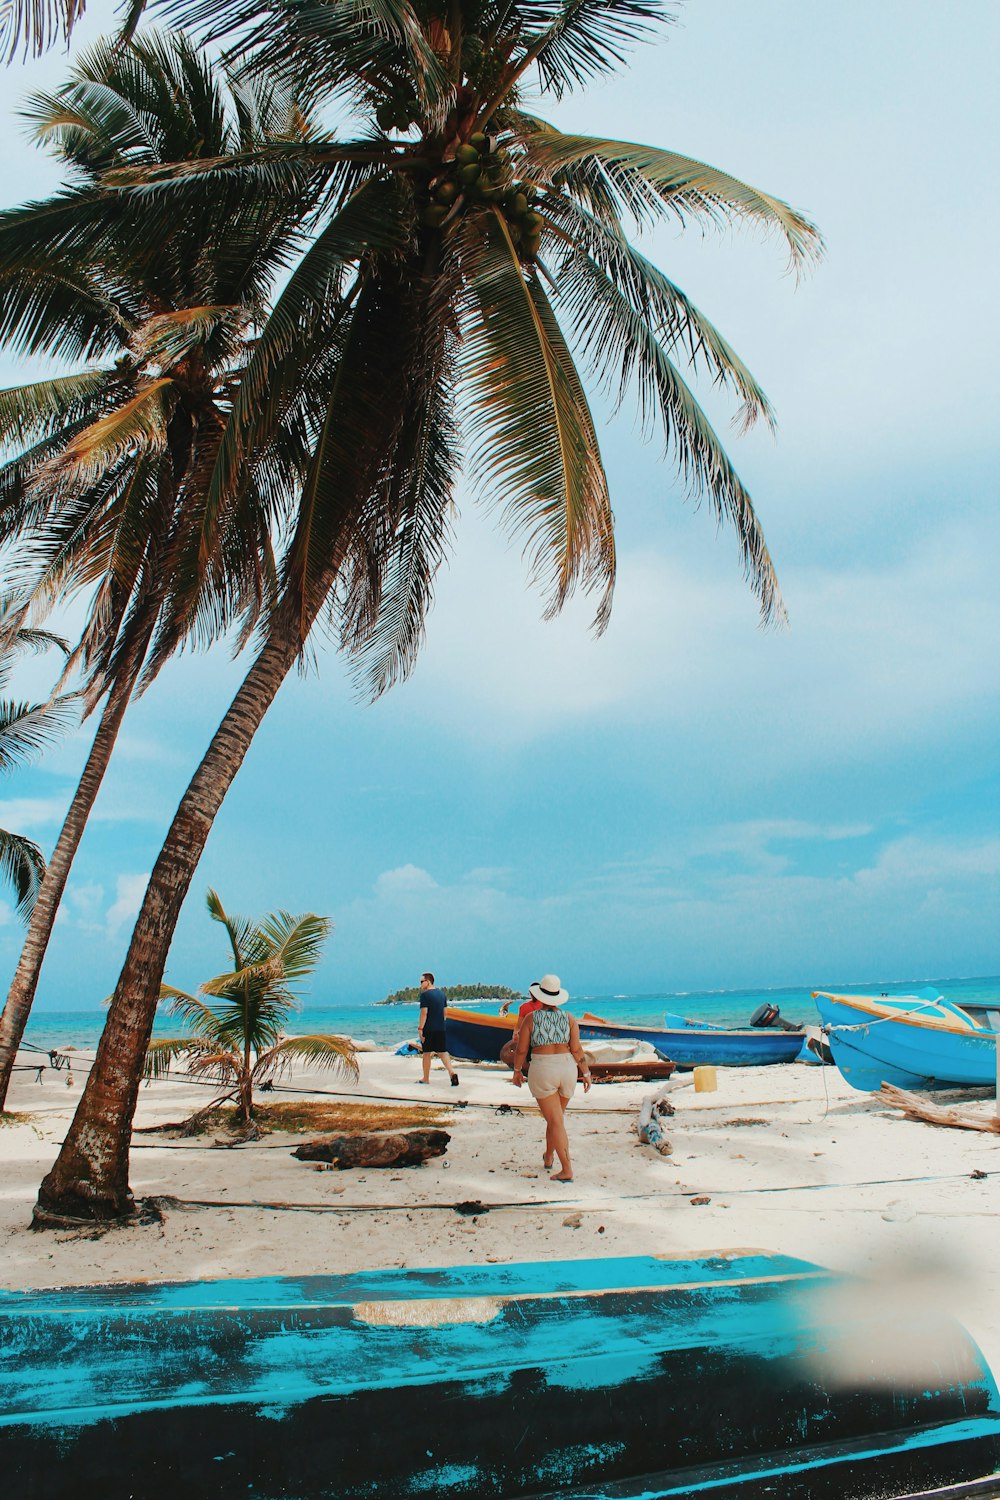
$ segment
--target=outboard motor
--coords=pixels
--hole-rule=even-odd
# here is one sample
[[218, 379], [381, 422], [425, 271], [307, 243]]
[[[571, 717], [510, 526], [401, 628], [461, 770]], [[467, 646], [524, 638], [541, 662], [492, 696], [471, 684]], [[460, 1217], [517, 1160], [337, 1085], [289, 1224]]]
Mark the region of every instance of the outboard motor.
[[752, 1014], [749, 1025], [753, 1028], [768, 1028], [774, 1026], [787, 1032], [801, 1032], [804, 1028], [799, 1024], [789, 1022], [781, 1018], [779, 1007], [771, 1002], [765, 1002]]

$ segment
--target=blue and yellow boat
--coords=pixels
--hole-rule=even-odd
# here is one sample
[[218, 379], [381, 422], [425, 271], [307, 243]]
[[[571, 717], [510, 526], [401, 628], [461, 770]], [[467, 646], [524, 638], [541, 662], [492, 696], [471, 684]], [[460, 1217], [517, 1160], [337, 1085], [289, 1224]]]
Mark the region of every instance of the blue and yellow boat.
[[995, 1084], [998, 1070], [998, 1034], [934, 992], [900, 996], [846, 996], [823, 992], [813, 993], [835, 1063], [849, 1085], [861, 1091], [878, 1092], [883, 1082], [911, 1090]]
[[559, 1495], [565, 1500], [674, 1500], [678, 1497], [754, 1500], [884, 1500], [995, 1477], [1000, 1463], [1000, 1394], [977, 1349], [958, 1325], [926, 1308], [907, 1318], [907, 1344], [920, 1358], [900, 1363], [898, 1315], [869, 1294], [852, 1303], [851, 1285], [807, 1262], [754, 1250], [689, 1258], [627, 1258], [164, 1284], [129, 1284], [0, 1294], [0, 1474], [16, 1500], [177, 1500], [178, 1496], [231, 1500], [512, 1500]]

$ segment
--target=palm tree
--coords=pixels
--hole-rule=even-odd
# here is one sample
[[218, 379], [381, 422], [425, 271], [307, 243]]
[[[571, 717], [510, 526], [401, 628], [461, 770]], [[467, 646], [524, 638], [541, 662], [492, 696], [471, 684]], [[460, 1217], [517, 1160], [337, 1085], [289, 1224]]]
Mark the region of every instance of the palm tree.
[[313, 971], [331, 926], [330, 921], [310, 913], [296, 918], [283, 911], [270, 914], [258, 923], [227, 915], [215, 890], [209, 890], [207, 901], [210, 917], [224, 925], [232, 948], [232, 968], [201, 985], [196, 996], [163, 984], [160, 998], [171, 998], [170, 1012], [186, 1022], [189, 1034], [173, 1039], [156, 1039], [148, 1046], [144, 1071], [147, 1078], [163, 1076], [177, 1060], [186, 1060], [189, 1074], [216, 1080], [223, 1090], [199, 1115], [204, 1115], [229, 1099], [237, 1100], [237, 1122], [248, 1137], [259, 1134], [253, 1120], [253, 1089], [289, 1072], [295, 1062], [346, 1072], [355, 1079], [359, 1072], [350, 1040], [334, 1035], [284, 1036], [284, 1028], [297, 1001], [292, 985]]
[[[71, 696], [58, 696], [38, 705], [0, 697], [0, 772], [8, 773], [35, 758], [75, 718], [76, 706]], [[45, 860], [38, 845], [23, 835], [0, 828], [0, 879], [13, 885], [18, 900], [17, 913], [24, 919], [30, 917], [45, 870]], [[9, 596], [0, 597], [0, 694], [8, 687], [18, 651], [40, 652], [54, 645], [67, 652], [68, 647], [61, 638], [50, 632], [23, 624], [23, 609]], [[0, 1096], [0, 1111], [4, 1101]]]
[[129, 704], [191, 630], [205, 643], [239, 621], [245, 641], [274, 575], [269, 528], [294, 466], [294, 434], [281, 433], [269, 450], [233, 457], [226, 505], [206, 492], [241, 371], [264, 313], [271, 281], [294, 250], [313, 197], [308, 171], [249, 197], [194, 184], [194, 198], [167, 236], [143, 195], [124, 196], [104, 184], [110, 170], [253, 151], [274, 140], [303, 141], [310, 123], [288, 92], [263, 75], [251, 81], [209, 66], [185, 38], [147, 36], [123, 49], [102, 43], [79, 60], [69, 85], [32, 101], [29, 112], [38, 140], [52, 147], [72, 177], [68, 189], [43, 202], [0, 214], [0, 336], [23, 352], [88, 362], [81, 371], [0, 392], [0, 440], [20, 450], [0, 471], [0, 540], [22, 548], [21, 583], [44, 600], [81, 587], [91, 590], [87, 624], [74, 658], [86, 671], [88, 709], [107, 694], [93, 745], [45, 874], [0, 1024], [0, 1109], [70, 870]]
[[[311, 458], [261, 650], [182, 799], [149, 881], [87, 1087], [57, 1162], [41, 1186], [35, 1222], [129, 1214], [128, 1155], [131, 1121], [171, 935], [212, 822], [266, 711], [322, 612], [331, 615], [362, 679], [377, 693], [408, 672], [418, 651], [437, 567], [445, 553], [462, 440], [467, 473], [526, 548], [531, 573], [556, 613], [576, 586], [597, 592], [596, 628], [607, 622], [614, 577], [614, 528], [609, 493], [585, 388], [585, 372], [617, 394], [637, 393], [642, 415], [659, 424], [682, 479], [736, 529], [744, 567], [767, 621], [783, 613], [774, 571], [750, 498], [678, 366], [681, 361], [733, 394], [743, 423], [772, 419], [767, 398], [729, 345], [677, 286], [634, 247], [628, 231], [659, 220], [748, 223], [778, 230], [797, 266], [820, 252], [817, 230], [787, 204], [691, 157], [634, 143], [562, 133], [525, 105], [526, 89], [553, 98], [616, 67], [661, 12], [654, 0], [385, 0], [312, 6], [286, 0], [174, 0], [172, 15], [220, 34], [237, 31], [239, 53], [301, 82], [311, 98], [337, 104], [349, 122], [345, 136], [275, 145], [238, 157], [115, 174], [122, 189], [160, 193], [166, 226], [172, 195], [201, 180], [255, 191], [307, 166], [323, 173], [326, 198], [314, 241], [289, 278], [244, 375], [236, 405], [255, 439], [273, 424], [287, 388], [271, 374], [290, 349], [312, 370], [323, 346], [331, 352], [323, 401], [310, 408]], [[325, 315], [336, 330], [317, 341], [316, 326]], [[336, 312], [328, 313], [331, 284], [341, 287]], [[221, 497], [228, 483], [220, 467], [212, 483]]]

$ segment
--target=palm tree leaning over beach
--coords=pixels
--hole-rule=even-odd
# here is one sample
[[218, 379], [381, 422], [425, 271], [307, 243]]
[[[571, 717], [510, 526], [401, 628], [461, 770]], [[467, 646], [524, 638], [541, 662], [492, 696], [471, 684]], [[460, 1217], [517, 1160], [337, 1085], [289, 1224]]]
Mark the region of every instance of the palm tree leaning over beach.
[[[268, 431], [285, 396], [271, 363], [294, 348], [308, 369], [323, 346], [334, 351], [324, 404], [316, 410], [311, 462], [261, 650], [185, 794], [151, 876], [85, 1092], [60, 1154], [40, 1189], [35, 1223], [129, 1214], [128, 1153], [132, 1118], [171, 935], [214, 818], [266, 711], [320, 616], [330, 612], [362, 679], [376, 694], [407, 673], [417, 653], [437, 567], [446, 550], [461, 435], [466, 473], [526, 548], [531, 573], [555, 614], [576, 586], [595, 592], [597, 629], [607, 621], [614, 578], [614, 521], [596, 434], [576, 359], [615, 394], [636, 390], [644, 417], [659, 421], [682, 479], [736, 529], [743, 565], [767, 621], [782, 613], [774, 571], [751, 501], [677, 365], [682, 360], [734, 395], [743, 422], [772, 418], [765, 395], [725, 341], [676, 286], [632, 246], [626, 229], [658, 221], [746, 222], [779, 231], [797, 265], [820, 251], [816, 229], [787, 205], [691, 158], [643, 145], [562, 133], [525, 107], [525, 90], [553, 98], [620, 65], [623, 48], [662, 14], [655, 0], [502, 0], [386, 0], [305, 7], [248, 0], [175, 0], [174, 19], [238, 35], [239, 54], [302, 82], [313, 99], [340, 105], [349, 124], [343, 137], [275, 146], [219, 163], [116, 174], [118, 185], [138, 191], [159, 185], [165, 227], [192, 181], [240, 182], [248, 193], [307, 164], [325, 174], [326, 199], [317, 234], [277, 302], [235, 399], [252, 436]], [[331, 283], [338, 294], [335, 335], [316, 340], [316, 323], [328, 313]]]
[[250, 152], [273, 140], [302, 141], [309, 121], [290, 95], [265, 74], [248, 80], [209, 66], [185, 38], [148, 36], [124, 48], [100, 44], [79, 60], [70, 83], [28, 107], [38, 141], [53, 148], [71, 178], [67, 188], [47, 200], [0, 214], [0, 338], [20, 352], [86, 363], [82, 371], [0, 392], [0, 441], [19, 450], [0, 470], [0, 541], [20, 548], [19, 582], [45, 602], [83, 588], [90, 593], [87, 622], [73, 661], [84, 669], [88, 709], [106, 695], [92, 747], [46, 871], [0, 1023], [0, 1109], [72, 863], [130, 702], [192, 630], [203, 645], [240, 621], [245, 641], [275, 576], [269, 530], [300, 475], [287, 431], [249, 463], [240, 455], [224, 507], [206, 491], [242, 364], [247, 357], [275, 275], [300, 246], [300, 224], [313, 205], [315, 173], [304, 168], [270, 192], [263, 183], [252, 196], [195, 183], [188, 213], [166, 234], [144, 195], [123, 196], [103, 183], [112, 169]]
[[175, 1063], [186, 1062], [190, 1075], [216, 1081], [222, 1092], [192, 1118], [204, 1117], [224, 1102], [236, 1099], [236, 1126], [247, 1138], [260, 1135], [253, 1118], [254, 1090], [288, 1073], [296, 1062], [344, 1073], [357, 1080], [358, 1070], [351, 1041], [335, 1035], [284, 1036], [284, 1029], [297, 1002], [294, 986], [314, 970], [331, 927], [329, 920], [310, 913], [295, 918], [285, 911], [273, 912], [258, 922], [227, 914], [215, 890], [210, 890], [206, 901], [210, 916], [225, 927], [232, 951], [232, 968], [202, 984], [196, 996], [163, 984], [160, 998], [171, 1000], [170, 1011], [188, 1025], [187, 1034], [176, 1038], [157, 1038], [148, 1045], [144, 1070], [146, 1078], [162, 1077]]
[[[7, 774], [35, 758], [75, 719], [78, 706], [73, 697], [64, 695], [50, 698], [40, 705], [4, 698], [0, 699], [0, 773]], [[24, 835], [0, 827], [0, 880], [13, 885], [17, 898], [18, 915], [25, 919], [31, 915], [45, 871], [45, 861], [39, 846]], [[0, 693], [7, 689], [17, 656], [22, 651], [42, 652], [53, 646], [68, 652], [67, 642], [50, 632], [24, 624], [24, 609], [8, 596], [0, 597]], [[0, 1111], [5, 1100], [0, 1096]]]

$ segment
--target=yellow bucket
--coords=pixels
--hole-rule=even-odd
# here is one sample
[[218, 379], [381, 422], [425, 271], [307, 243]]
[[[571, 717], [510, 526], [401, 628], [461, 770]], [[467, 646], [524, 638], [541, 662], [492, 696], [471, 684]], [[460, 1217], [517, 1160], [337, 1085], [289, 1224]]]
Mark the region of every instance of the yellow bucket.
[[717, 1088], [717, 1077], [715, 1065], [703, 1065], [693, 1068], [694, 1088], [696, 1092], [714, 1092]]

